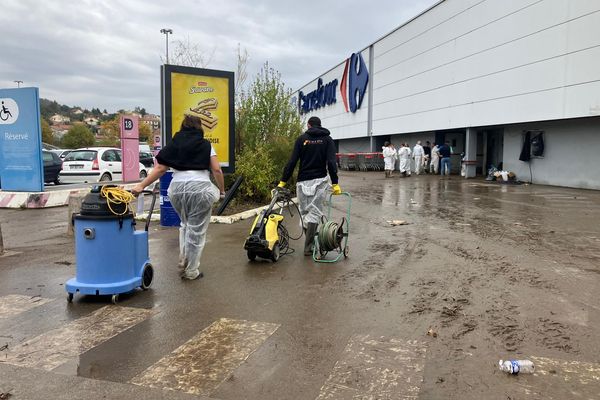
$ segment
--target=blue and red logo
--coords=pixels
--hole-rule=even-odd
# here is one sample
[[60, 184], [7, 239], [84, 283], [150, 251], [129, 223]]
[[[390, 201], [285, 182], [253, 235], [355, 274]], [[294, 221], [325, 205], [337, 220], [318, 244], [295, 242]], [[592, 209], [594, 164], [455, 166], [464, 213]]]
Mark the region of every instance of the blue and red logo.
[[[369, 74], [365, 63], [360, 53], [354, 53], [346, 60], [342, 79], [339, 88], [346, 112], [350, 111], [354, 113], [361, 107], [363, 99], [366, 93], [369, 80]], [[317, 88], [305, 95], [302, 91], [299, 92], [298, 105], [301, 115], [338, 102], [336, 96], [338, 84], [338, 80], [335, 79], [324, 85], [321, 77], [317, 82]]]
[[342, 79], [340, 86], [340, 91], [346, 112], [350, 111], [354, 114], [361, 106], [367, 89], [369, 78], [369, 74], [365, 63], [360, 53], [354, 53], [346, 62]]

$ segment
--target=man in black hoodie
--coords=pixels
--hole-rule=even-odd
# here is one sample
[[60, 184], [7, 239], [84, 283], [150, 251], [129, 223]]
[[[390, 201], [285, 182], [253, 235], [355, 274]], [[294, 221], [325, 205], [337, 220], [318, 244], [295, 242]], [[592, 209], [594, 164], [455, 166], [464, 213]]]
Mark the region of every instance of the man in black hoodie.
[[314, 116], [308, 119], [308, 130], [296, 140], [291, 158], [284, 169], [282, 177], [278, 187], [284, 187], [292, 174], [299, 159], [300, 165], [298, 174], [297, 193], [300, 210], [304, 223], [306, 237], [304, 251], [305, 256], [312, 255], [312, 248], [315, 234], [322, 215], [329, 182], [327, 175], [328, 171], [331, 179], [332, 189], [334, 195], [342, 194], [338, 182], [335, 145], [329, 131], [321, 126], [321, 120]]

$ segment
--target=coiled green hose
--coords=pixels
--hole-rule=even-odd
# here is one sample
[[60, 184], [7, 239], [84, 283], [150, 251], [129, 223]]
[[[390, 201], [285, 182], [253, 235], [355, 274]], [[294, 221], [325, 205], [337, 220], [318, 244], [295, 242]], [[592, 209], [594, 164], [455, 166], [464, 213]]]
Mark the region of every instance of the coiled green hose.
[[343, 237], [343, 230], [339, 224], [335, 222], [331, 221], [326, 222], [321, 224], [318, 232], [318, 236], [319, 246], [322, 251], [326, 252], [334, 250], [340, 248], [340, 244]]

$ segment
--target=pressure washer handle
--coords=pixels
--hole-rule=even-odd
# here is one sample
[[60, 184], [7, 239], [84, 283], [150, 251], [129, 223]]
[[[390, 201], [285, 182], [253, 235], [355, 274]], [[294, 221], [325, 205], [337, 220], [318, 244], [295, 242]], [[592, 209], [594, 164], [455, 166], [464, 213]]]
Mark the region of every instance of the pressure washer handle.
[[149, 229], [149, 226], [154, 209], [156, 201], [157, 193], [159, 193], [155, 190], [144, 190], [140, 193], [144, 194], [148, 194], [152, 195], [152, 199], [149, 212], [148, 215], [145, 226], [145, 229], [146, 233]]

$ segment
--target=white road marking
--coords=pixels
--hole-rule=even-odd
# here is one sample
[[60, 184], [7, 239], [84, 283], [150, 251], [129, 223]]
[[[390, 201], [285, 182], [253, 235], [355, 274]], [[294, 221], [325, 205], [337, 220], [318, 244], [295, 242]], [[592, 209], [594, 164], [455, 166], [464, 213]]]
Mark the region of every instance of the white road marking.
[[[530, 357], [535, 366], [535, 373], [540, 375], [549, 376], [556, 375], [557, 378], [568, 382], [577, 382], [584, 386], [589, 384], [600, 385], [600, 364], [588, 363], [584, 362], [553, 359], [542, 357]], [[600, 386], [597, 386], [598, 392], [600, 394]]]
[[70, 322], [64, 326], [47, 332], [18, 345], [11, 347], [5, 357], [0, 358], [0, 362], [4, 362], [14, 365], [45, 370], [49, 371], [59, 366], [130, 328], [150, 317], [155, 311], [146, 309], [110, 306], [106, 306], [86, 316]]
[[28, 296], [15, 294], [0, 297], [0, 319], [11, 317], [52, 301], [53, 299], [42, 298], [38, 296]]
[[345, 350], [342, 358], [336, 363], [332, 372], [320, 391], [317, 400], [368, 399], [388, 400], [395, 399], [416, 399], [419, 394], [422, 379], [426, 349], [422, 343], [382, 337], [371, 337], [367, 335], [358, 335], [351, 338]]
[[279, 328], [279, 324], [227, 319], [223, 318], [215, 322], [181, 346], [134, 378], [129, 382], [137, 385], [181, 391], [198, 395], [209, 395], [243, 362], [255, 351]]

